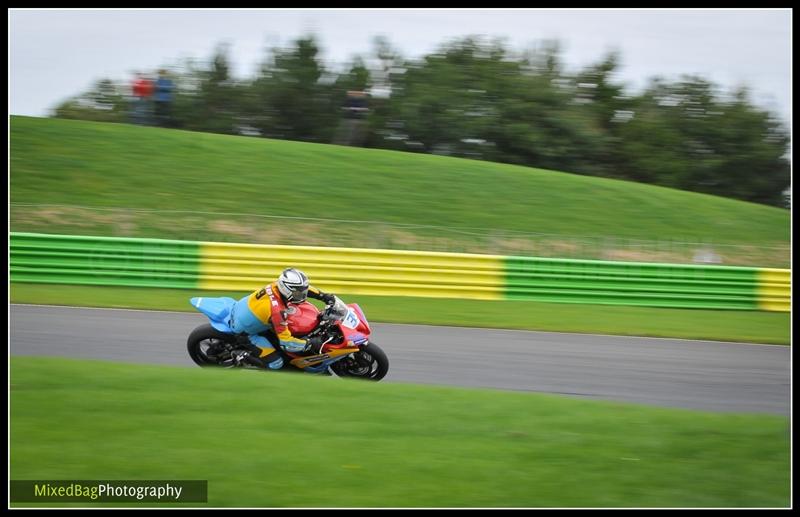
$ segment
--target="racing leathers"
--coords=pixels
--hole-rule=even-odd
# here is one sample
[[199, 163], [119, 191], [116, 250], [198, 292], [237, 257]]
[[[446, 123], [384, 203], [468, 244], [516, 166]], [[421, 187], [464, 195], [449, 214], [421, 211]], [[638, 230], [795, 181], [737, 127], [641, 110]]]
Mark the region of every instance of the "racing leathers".
[[[274, 282], [237, 301], [232, 310], [229, 325], [236, 333], [246, 333], [251, 343], [261, 349], [259, 357], [263, 363], [271, 369], [281, 369], [284, 363], [282, 357], [263, 334], [272, 327], [283, 349], [290, 352], [302, 352], [307, 350], [310, 344], [308, 340], [297, 338], [291, 334], [286, 318], [287, 314], [287, 305], [277, 288], [277, 284]], [[310, 285], [307, 292], [309, 297], [330, 303], [335, 299], [333, 295], [324, 293]]]

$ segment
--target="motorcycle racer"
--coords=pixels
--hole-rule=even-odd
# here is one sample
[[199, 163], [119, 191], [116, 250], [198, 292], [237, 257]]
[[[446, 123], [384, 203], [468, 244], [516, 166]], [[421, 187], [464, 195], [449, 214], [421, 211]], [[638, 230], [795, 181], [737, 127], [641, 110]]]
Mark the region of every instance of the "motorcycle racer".
[[289, 329], [287, 318], [296, 311], [295, 305], [302, 303], [309, 297], [331, 304], [335, 301], [335, 296], [321, 291], [310, 285], [307, 275], [298, 269], [290, 267], [282, 271], [277, 280], [238, 300], [233, 307], [228, 325], [237, 333], [246, 333], [252, 344], [261, 350], [257, 357], [268, 369], [277, 370], [283, 367], [284, 362], [282, 356], [262, 334], [272, 328], [277, 336], [282, 348], [290, 352], [308, 352], [319, 353], [322, 343], [320, 338], [313, 337], [307, 340], [294, 337]]

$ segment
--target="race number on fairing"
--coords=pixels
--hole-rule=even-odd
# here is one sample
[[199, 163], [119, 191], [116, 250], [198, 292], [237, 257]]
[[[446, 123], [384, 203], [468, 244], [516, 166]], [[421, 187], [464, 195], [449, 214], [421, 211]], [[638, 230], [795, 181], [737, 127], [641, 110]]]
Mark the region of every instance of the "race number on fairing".
[[358, 326], [359, 322], [357, 315], [353, 309], [349, 309], [347, 314], [342, 321], [342, 325], [350, 329], [354, 329]]

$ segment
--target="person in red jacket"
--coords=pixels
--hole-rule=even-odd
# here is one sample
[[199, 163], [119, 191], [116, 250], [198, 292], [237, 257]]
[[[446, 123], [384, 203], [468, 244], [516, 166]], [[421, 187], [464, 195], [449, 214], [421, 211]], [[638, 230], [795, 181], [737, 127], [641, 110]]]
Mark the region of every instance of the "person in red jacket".
[[134, 122], [139, 124], [148, 125], [150, 121], [150, 117], [152, 98], [154, 90], [153, 82], [143, 73], [138, 73], [132, 85], [132, 92], [134, 97], [133, 101], [134, 105]]

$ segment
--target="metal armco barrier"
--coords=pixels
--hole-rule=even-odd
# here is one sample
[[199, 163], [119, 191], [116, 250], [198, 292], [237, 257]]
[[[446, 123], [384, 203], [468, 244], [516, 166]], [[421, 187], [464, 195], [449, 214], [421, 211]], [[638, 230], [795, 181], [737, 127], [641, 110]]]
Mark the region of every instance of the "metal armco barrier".
[[12, 282], [109, 285], [172, 288], [197, 288], [199, 243], [153, 239], [139, 239], [20, 233], [12, 233], [10, 240], [10, 265]]
[[791, 270], [783, 269], [758, 269], [758, 290], [759, 308], [763, 310], [787, 312], [791, 311]]
[[310, 277], [313, 284], [326, 291], [351, 294], [483, 299], [488, 300], [529, 300], [572, 303], [782, 311], [790, 311], [791, 270], [715, 266], [596, 261], [390, 250], [259, 245], [101, 237], [10, 233], [11, 282], [23, 282], [184, 288], [249, 292], [276, 278], [282, 269], [291, 266], [303, 269]]
[[276, 278], [283, 269], [289, 266], [298, 267], [308, 274], [313, 284], [324, 291], [371, 295], [454, 297], [494, 300], [503, 298], [504, 284], [502, 256], [494, 256], [410, 251], [231, 244], [221, 243], [202, 243], [201, 248], [201, 288], [219, 290], [250, 290]]
[[642, 263], [547, 259], [522, 257], [508, 257], [506, 261], [508, 297], [512, 299], [568, 302], [728, 309], [758, 309], [757, 270], [752, 268]]

